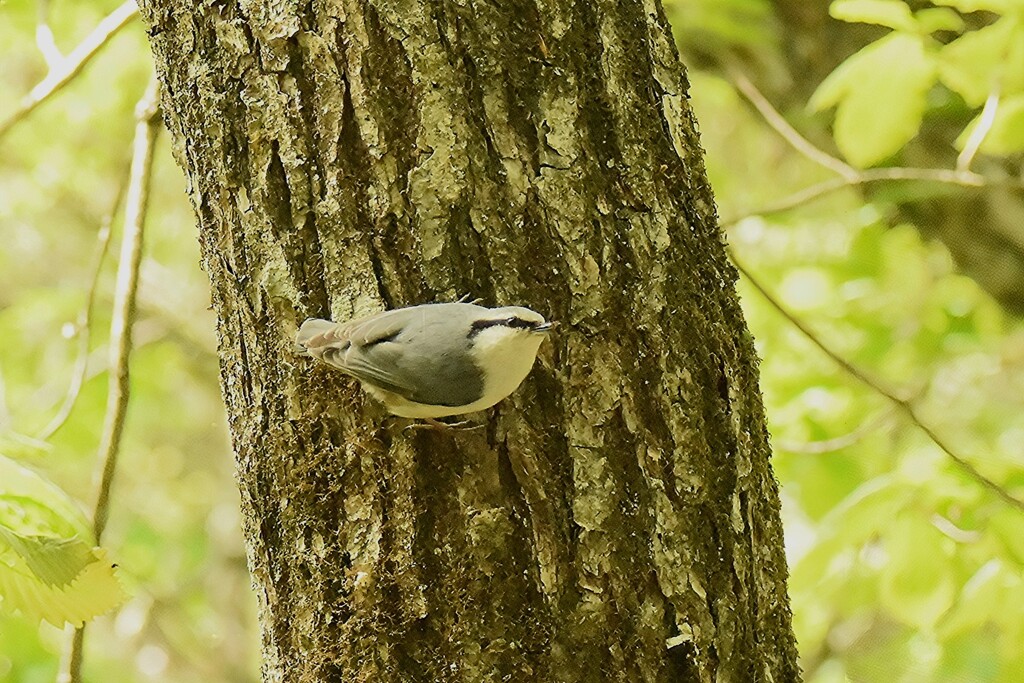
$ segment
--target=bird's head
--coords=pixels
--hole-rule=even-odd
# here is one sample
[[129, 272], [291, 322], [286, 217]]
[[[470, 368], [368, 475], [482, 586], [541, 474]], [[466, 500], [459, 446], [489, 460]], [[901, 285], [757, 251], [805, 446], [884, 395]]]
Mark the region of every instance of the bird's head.
[[510, 306], [501, 308], [485, 309], [487, 311], [471, 323], [470, 333], [471, 337], [486, 333], [498, 337], [529, 337], [546, 335], [554, 327], [555, 323], [546, 321], [541, 314], [524, 307]]
[[470, 323], [469, 338], [472, 345], [472, 352], [478, 363], [490, 365], [492, 371], [499, 371], [498, 364], [509, 363], [518, 366], [522, 363], [532, 364], [541, 343], [554, 326], [554, 322], [549, 322], [540, 314], [527, 308], [511, 306], [499, 308], [486, 309]]

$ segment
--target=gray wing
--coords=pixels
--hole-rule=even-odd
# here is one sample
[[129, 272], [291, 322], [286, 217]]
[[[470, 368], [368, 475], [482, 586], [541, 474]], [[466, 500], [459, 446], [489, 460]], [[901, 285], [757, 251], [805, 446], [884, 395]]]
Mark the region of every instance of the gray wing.
[[478, 315], [479, 307], [468, 304], [434, 304], [383, 312], [342, 325], [310, 320], [303, 324], [297, 339], [313, 355], [362, 381], [422, 404], [452, 406], [468, 405], [483, 394], [483, 377], [468, 355], [470, 322]]

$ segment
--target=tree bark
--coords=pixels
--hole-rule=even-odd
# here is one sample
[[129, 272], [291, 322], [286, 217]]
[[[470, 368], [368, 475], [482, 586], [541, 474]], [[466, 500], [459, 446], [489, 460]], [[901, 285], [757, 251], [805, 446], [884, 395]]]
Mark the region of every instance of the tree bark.
[[[187, 175], [218, 321], [222, 384], [236, 456], [252, 577], [259, 599], [266, 681], [796, 681], [799, 677], [786, 591], [782, 532], [753, 347], [740, 311], [687, 98], [687, 84], [658, 2], [524, 2], [321, 0], [312, 3], [142, 0], [176, 155]], [[485, 429], [466, 431], [406, 430], [342, 375], [292, 353], [295, 325], [309, 315], [342, 319], [386, 307], [453, 299], [467, 292], [496, 304], [527, 304], [562, 323], [525, 385], [487, 415]]]

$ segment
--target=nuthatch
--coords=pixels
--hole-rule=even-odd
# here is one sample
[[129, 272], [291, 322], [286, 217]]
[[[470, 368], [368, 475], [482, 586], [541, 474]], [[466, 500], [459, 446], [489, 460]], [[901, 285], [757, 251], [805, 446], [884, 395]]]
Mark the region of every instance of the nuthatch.
[[297, 333], [296, 341], [306, 353], [358, 379], [366, 391], [384, 403], [390, 413], [403, 417], [428, 419], [469, 413], [491, 407], [512, 393], [526, 377], [533, 365], [540, 345], [554, 325], [537, 312], [523, 307], [488, 308], [469, 303], [438, 303], [386, 311], [343, 323], [317, 319], [306, 319]]

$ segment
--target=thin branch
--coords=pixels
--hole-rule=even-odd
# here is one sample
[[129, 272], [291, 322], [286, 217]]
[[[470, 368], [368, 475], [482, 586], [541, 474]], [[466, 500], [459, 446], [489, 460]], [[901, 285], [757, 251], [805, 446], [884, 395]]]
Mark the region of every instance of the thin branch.
[[745, 96], [764, 118], [767, 124], [788, 142], [796, 151], [839, 176], [798, 191], [772, 204], [752, 212], [722, 221], [723, 226], [730, 226], [752, 216], [779, 213], [808, 204], [824, 196], [844, 188], [885, 181], [926, 181], [970, 187], [1006, 186], [1024, 188], [1024, 179], [992, 179], [969, 170], [970, 163], [991, 126], [998, 100], [998, 92], [994, 92], [986, 103], [979, 125], [960, 158], [956, 170], [903, 167], [893, 167], [858, 170], [815, 146], [792, 127], [745, 75], [736, 68], [730, 68], [730, 75], [738, 91]]
[[[93, 515], [93, 530], [95, 542], [100, 544], [108, 519], [112, 485], [116, 469], [129, 398], [129, 360], [132, 348], [132, 328], [134, 320], [145, 222], [150, 190], [154, 146], [160, 123], [158, 115], [158, 83], [155, 76], [135, 109], [136, 122], [130, 178], [125, 201], [124, 227], [117, 276], [109, 345], [110, 361], [108, 399], [99, 451], [102, 468]], [[81, 668], [84, 627], [75, 630], [67, 655], [57, 679], [59, 683], [81, 683]]]
[[104, 261], [109, 247], [112, 222], [119, 208], [127, 186], [122, 183], [109, 212], [104, 218], [97, 236], [97, 243], [93, 263], [92, 275], [85, 302], [76, 322], [78, 341], [77, 356], [71, 381], [59, 410], [36, 438], [43, 441], [47, 440], [65, 424], [76, 402], [86, 377], [92, 328], [92, 313]]
[[7, 439], [21, 446], [41, 452], [47, 452], [52, 451], [53, 447], [51, 443], [37, 439], [37, 438], [17, 432], [13, 430], [7, 430], [0, 433], [1, 439]]
[[802, 443], [782, 440], [775, 441], [775, 445], [780, 449], [795, 454], [822, 455], [835, 452], [856, 444], [870, 434], [888, 425], [892, 417], [891, 411], [886, 411], [860, 425], [855, 429], [845, 434], [829, 439]]
[[13, 114], [0, 124], [0, 139], [5, 135], [12, 127], [25, 118], [37, 107], [72, 80], [99, 51], [112, 38], [137, 15], [137, 8], [134, 0], [127, 0], [99, 23], [93, 31], [66, 57], [50, 69], [46, 77], [24, 97]]
[[733, 68], [728, 71], [737, 88], [759, 112], [768, 124], [778, 133], [796, 150], [812, 161], [836, 173], [849, 182], [856, 182], [860, 172], [839, 159], [828, 154], [810, 142], [794, 129], [747, 77], [737, 69]]
[[103, 434], [99, 451], [104, 464], [94, 516], [94, 539], [99, 542], [106, 525], [111, 482], [114, 474], [129, 394], [129, 370], [128, 361], [131, 350], [131, 335], [134, 319], [144, 226], [148, 206], [154, 146], [160, 123], [157, 103], [158, 87], [155, 76], [136, 108], [136, 127], [130, 177], [125, 203], [124, 230], [116, 284], [110, 340], [110, 363], [111, 369], [108, 402]]
[[859, 171], [856, 179], [850, 180], [842, 177], [832, 178], [791, 194], [775, 203], [751, 212], [721, 221], [723, 227], [731, 226], [753, 216], [775, 214], [808, 204], [826, 195], [844, 188], [885, 181], [922, 181], [976, 188], [996, 186], [1024, 187], [1024, 180], [994, 180], [970, 171], [903, 167], [888, 167]]
[[920, 417], [910, 401], [898, 395], [872, 378], [859, 368], [824, 344], [810, 328], [791, 312], [762, 285], [742, 264], [736, 257], [735, 253], [730, 250], [730, 257], [737, 268], [766, 300], [774, 308], [808, 339], [814, 345], [850, 375], [893, 403], [907, 419], [919, 429], [968, 476], [989, 490], [1005, 502], [1021, 511], [1024, 511], [1024, 501], [1013, 496], [1001, 486], [981, 473], [969, 462], [956, 452]]
[[65, 58], [56, 44], [54, 35], [48, 23], [49, 7], [49, 0], [37, 0], [36, 44], [46, 63], [48, 69], [53, 69]]
[[968, 530], [959, 528], [949, 519], [937, 513], [931, 516], [930, 520], [933, 526], [942, 533], [956, 542], [965, 544], [976, 543], [982, 540], [983, 536], [982, 532], [977, 530]]
[[855, 186], [859, 182], [851, 182], [839, 176], [798, 191], [762, 208], [743, 214], [720, 220], [722, 228], [727, 228], [754, 216], [770, 215], [787, 211], [810, 203], [821, 197], [844, 188]]
[[60, 663], [57, 683], [81, 683], [81, 666], [84, 641], [84, 628], [74, 628], [68, 631], [69, 643], [65, 650]]
[[997, 84], [987, 98], [979, 119], [979, 123], [970, 136], [965, 145], [964, 149], [958, 157], [956, 167], [958, 171], [968, 171], [981, 145], [993, 126], [998, 108], [1000, 96], [1000, 91]]

